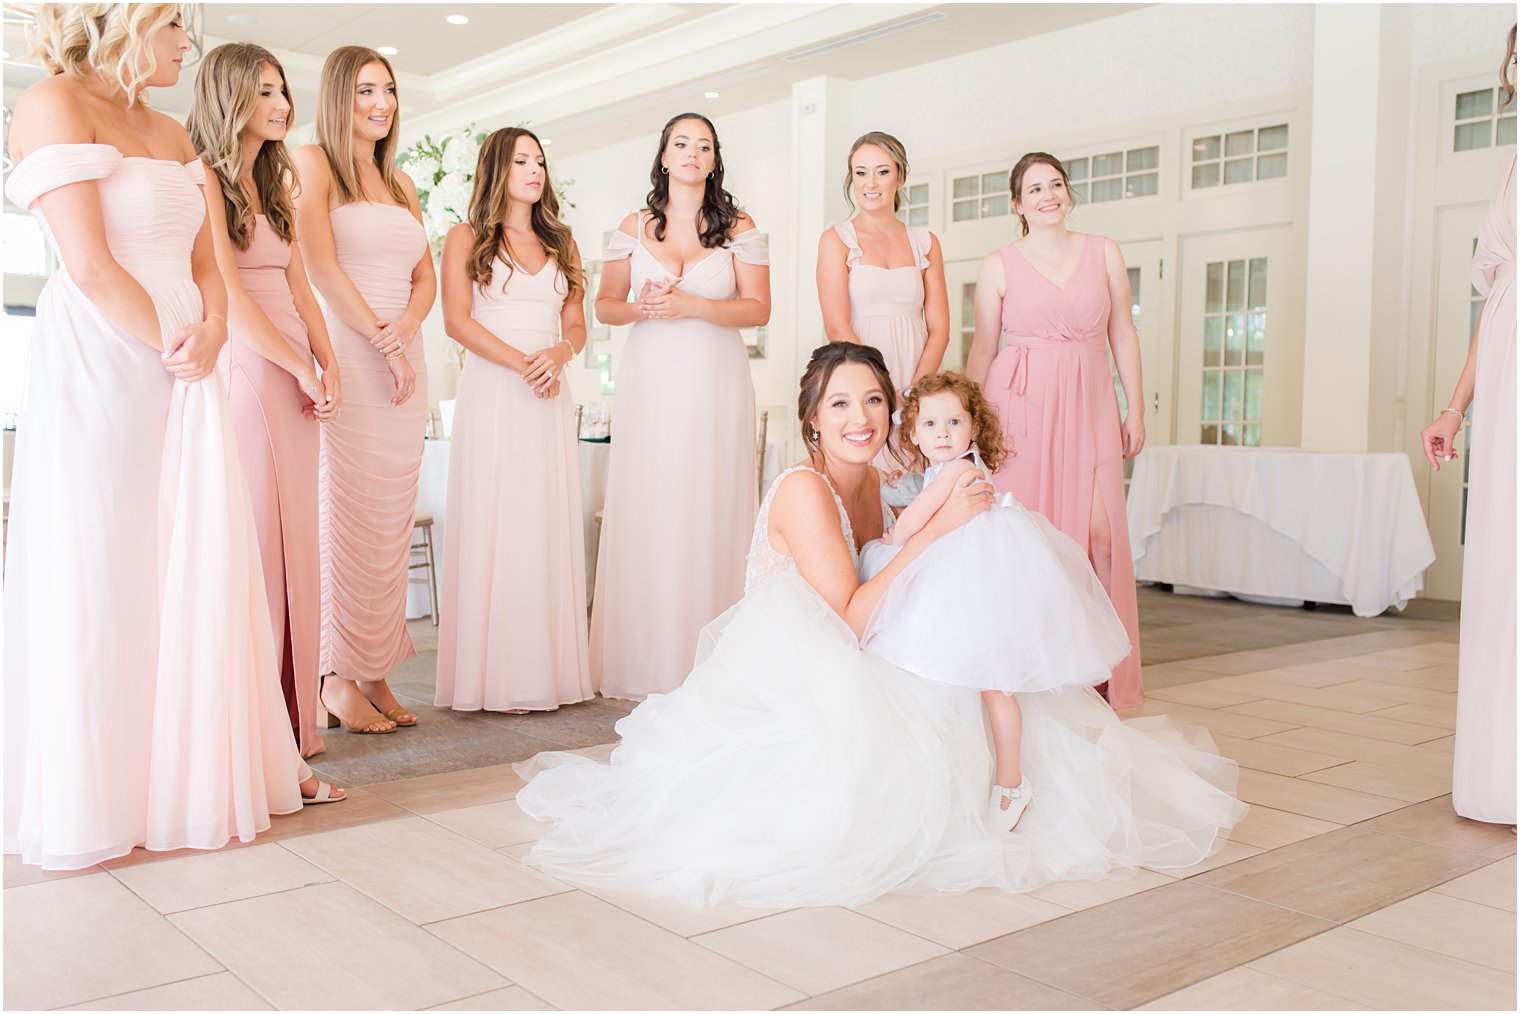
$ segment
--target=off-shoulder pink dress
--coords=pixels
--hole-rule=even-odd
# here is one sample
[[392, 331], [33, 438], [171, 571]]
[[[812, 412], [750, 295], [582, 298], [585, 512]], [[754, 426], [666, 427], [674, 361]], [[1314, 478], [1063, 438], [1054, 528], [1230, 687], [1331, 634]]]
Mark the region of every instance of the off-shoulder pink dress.
[[1516, 824], [1516, 675], [1516, 396], [1516, 157], [1512, 152], [1496, 184], [1486, 216], [1480, 226], [1471, 283], [1486, 296], [1479, 328], [1470, 445], [1470, 476], [1462, 596], [1457, 709], [1455, 728], [1453, 802], [1456, 813], [1471, 819], [1510, 825]]
[[[471, 354], [460, 378], [451, 439], [447, 507], [440, 586], [441, 600], [436, 705], [461, 710], [547, 710], [592, 698], [587, 630], [584, 543], [579, 465], [572, 398], [567, 384], [556, 399], [539, 400], [516, 371]], [[535, 275], [496, 258], [487, 290], [475, 284], [472, 318], [527, 356], [558, 343], [567, 284], [551, 258]]]
[[[88, 300], [61, 265], [42, 290], [28, 368], [27, 401], [18, 429], [5, 588], [5, 851], [50, 869], [82, 868], [134, 849], [220, 848], [233, 836], [246, 841], [269, 827], [270, 815], [300, 809], [299, 781], [308, 771], [296, 751], [280, 692], [258, 546], [223, 383], [215, 375], [188, 385], [169, 376], [157, 351], [126, 332]], [[123, 155], [108, 144], [57, 144], [30, 153], [9, 173], [6, 195], [47, 223], [39, 198], [58, 187], [94, 180], [111, 254], [152, 297], [165, 338], [204, 318], [201, 297], [191, 273], [191, 249], [203, 220], [202, 165]]]
[[[407, 345], [405, 353], [417, 376], [415, 392], [400, 407], [392, 404], [396, 385], [380, 350], [369, 343], [370, 335], [352, 330], [329, 306], [325, 318], [342, 378], [343, 402], [337, 417], [321, 427], [319, 501], [322, 577], [321, 672], [363, 682], [384, 680], [398, 663], [417, 655], [405, 623], [408, 564], [429, 405], [423, 341], [420, 334]], [[405, 206], [355, 201], [330, 211], [338, 265], [380, 319], [399, 318], [411, 297], [411, 273], [428, 246], [424, 228]]]
[[[241, 463], [252, 501], [277, 656], [281, 658], [281, 688], [303, 755], [310, 756], [325, 749], [317, 730], [320, 594], [320, 570], [317, 491], [320, 423], [303, 415], [303, 406], [309, 403], [293, 376], [253, 350], [234, 327], [223, 354], [228, 366], [228, 396]], [[297, 312], [286, 275], [292, 249], [259, 214], [247, 250], [234, 249], [242, 286], [293, 350], [309, 362], [312, 357], [306, 326]]]
[[[701, 628], [741, 598], [746, 555], [758, 502], [755, 402], [747, 351], [738, 330], [692, 318], [640, 321], [632, 326], [618, 371], [613, 417], [612, 446], [591, 623], [592, 676], [604, 696], [636, 700], [675, 689], [691, 669]], [[765, 240], [751, 228], [689, 267], [679, 288], [708, 299], [733, 299], [738, 293], [733, 261], [768, 264]], [[630, 258], [631, 288], [637, 294], [647, 279], [659, 281], [671, 274], [640, 239], [615, 230], [605, 253], [606, 259]]]
[[1011, 454], [991, 480], [999, 492], [1011, 492], [1024, 507], [1042, 514], [1086, 550], [1088, 546], [1094, 490], [1101, 494], [1111, 533], [1109, 596], [1135, 648], [1113, 671], [1107, 698], [1116, 709], [1143, 703], [1137, 599], [1125, 513], [1120, 416], [1108, 364], [1108, 331], [1111, 308], [1102, 236], [1087, 235], [1075, 274], [1059, 287], [1041, 275], [1012, 243], [1000, 250], [1007, 282], [1002, 311], [1002, 347], [989, 371], [984, 391], [998, 411]]

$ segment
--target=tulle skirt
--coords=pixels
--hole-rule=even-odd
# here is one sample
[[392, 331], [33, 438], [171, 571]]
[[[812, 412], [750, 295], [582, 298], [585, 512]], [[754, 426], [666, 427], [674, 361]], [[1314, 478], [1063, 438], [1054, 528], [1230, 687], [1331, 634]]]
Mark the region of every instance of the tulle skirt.
[[1088, 687], [1025, 697], [1024, 769], [1037, 794], [1015, 835], [986, 822], [993, 761], [979, 696], [962, 688], [918, 678], [859, 648], [851, 632], [793, 568], [762, 585], [704, 630], [696, 667], [678, 690], [649, 698], [616, 726], [622, 740], [606, 765], [575, 754], [544, 753], [516, 767], [529, 783], [516, 797], [525, 814], [555, 824], [525, 860], [552, 876], [603, 889], [637, 891], [703, 905], [725, 900], [758, 907], [859, 904], [893, 890], [959, 892], [986, 885], [1023, 892], [1058, 879], [1102, 877], [1118, 868], [1191, 866], [1211, 853], [1245, 809], [1234, 797], [1235, 764], [1218, 756], [1202, 729], [1186, 734], [1163, 718], [1121, 722]]
[[[1043, 517], [1006, 496], [1001, 504], [938, 540], [894, 580], [871, 617], [863, 643], [867, 649], [915, 675], [968, 688], [1024, 693], [1100, 684], [1109, 679], [1111, 669], [1131, 653], [1128, 635], [1082, 548]], [[861, 567], [865, 580], [882, 571], [899, 549], [873, 540], [863, 549]]]

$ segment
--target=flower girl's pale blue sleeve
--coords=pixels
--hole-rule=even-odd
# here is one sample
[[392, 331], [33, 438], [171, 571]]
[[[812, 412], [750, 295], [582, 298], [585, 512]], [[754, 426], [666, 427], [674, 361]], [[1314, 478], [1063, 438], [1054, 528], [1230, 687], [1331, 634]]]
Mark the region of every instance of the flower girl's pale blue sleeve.
[[902, 475], [894, 486], [885, 482], [881, 484], [882, 495], [885, 502], [894, 507], [901, 509], [906, 508], [924, 489], [924, 478], [920, 473], [908, 472]]

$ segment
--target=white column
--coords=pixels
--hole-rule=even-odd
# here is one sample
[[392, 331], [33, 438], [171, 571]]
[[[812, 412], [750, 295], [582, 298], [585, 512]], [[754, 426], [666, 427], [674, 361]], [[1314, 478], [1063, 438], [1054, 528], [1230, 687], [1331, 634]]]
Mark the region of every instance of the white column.
[[[794, 296], [791, 329], [794, 336], [795, 376], [800, 376], [813, 349], [825, 341], [817, 298], [815, 276], [818, 239], [829, 223], [843, 220], [849, 212], [842, 191], [853, 120], [852, 82], [823, 75], [794, 83], [792, 93], [794, 216], [794, 248], [788, 252], [793, 277], [789, 281]], [[773, 286], [780, 280], [773, 276]]]
[[1398, 279], [1402, 276], [1409, 104], [1408, 13], [1386, 5], [1327, 4], [1316, 6], [1305, 296], [1302, 443], [1306, 449], [1341, 452], [1389, 449], [1398, 358], [1401, 353]]

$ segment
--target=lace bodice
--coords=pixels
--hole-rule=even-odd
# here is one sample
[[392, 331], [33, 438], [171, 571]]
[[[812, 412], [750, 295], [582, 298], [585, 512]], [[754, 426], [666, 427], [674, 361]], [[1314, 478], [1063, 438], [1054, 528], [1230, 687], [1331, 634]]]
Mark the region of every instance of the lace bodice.
[[858, 568], [859, 557], [850, 520], [841, 499], [826, 475], [805, 465], [798, 465], [784, 471], [774, 480], [760, 507], [747, 560], [744, 589], [746, 594], [778, 575], [795, 566], [793, 558], [776, 550], [768, 538], [769, 510], [776, 492], [787, 477], [799, 471], [811, 471], [823, 478], [831, 493], [838, 509], [842, 531], [851, 554], [852, 563]]

